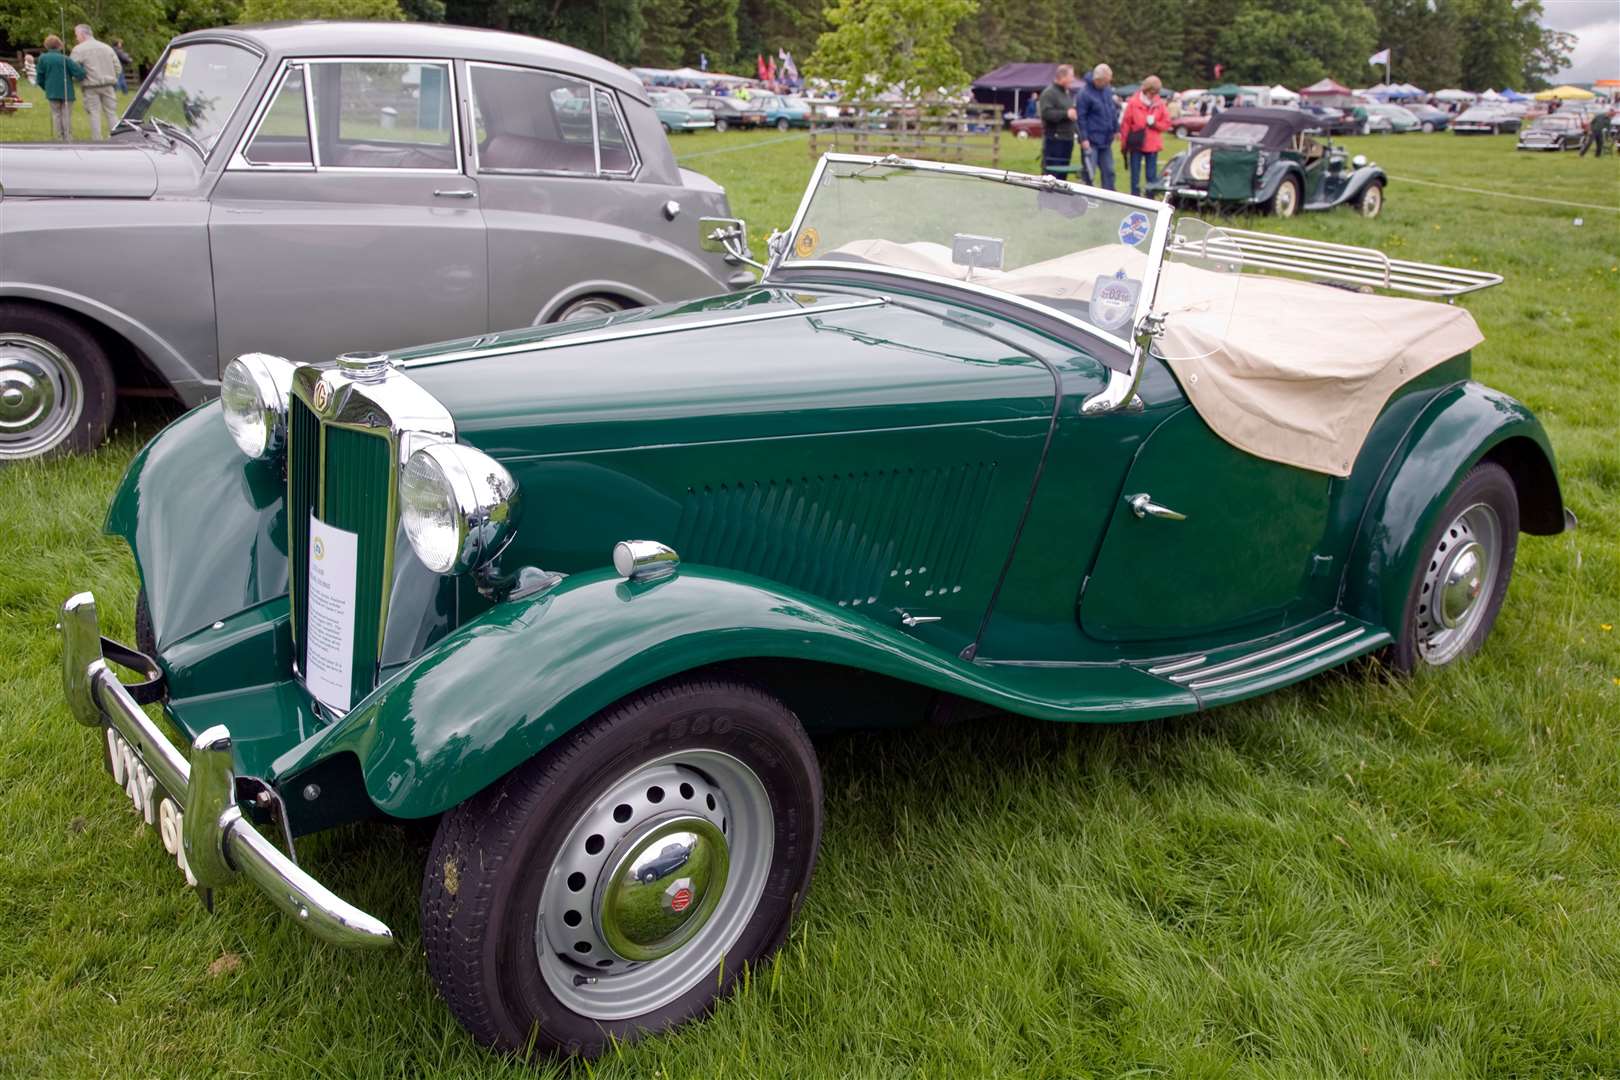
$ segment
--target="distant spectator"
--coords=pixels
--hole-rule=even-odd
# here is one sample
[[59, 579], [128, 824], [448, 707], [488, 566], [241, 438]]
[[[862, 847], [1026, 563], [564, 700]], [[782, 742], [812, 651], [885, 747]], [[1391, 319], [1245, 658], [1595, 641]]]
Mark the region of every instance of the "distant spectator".
[[1119, 110], [1111, 90], [1112, 70], [1107, 64], [1098, 64], [1084, 84], [1077, 101], [1077, 120], [1082, 150], [1095, 176], [1097, 186], [1113, 190], [1115, 186], [1115, 174], [1111, 148], [1113, 140], [1119, 129]]
[[70, 57], [83, 67], [82, 92], [85, 110], [89, 118], [92, 140], [105, 139], [103, 123], [108, 134], [117, 118], [116, 88], [121, 69], [117, 55], [111, 47], [95, 39], [88, 24], [80, 24], [74, 28], [77, 43]]
[[1039, 114], [1038, 105], [1038, 95], [1031, 95], [1025, 98], [1022, 115], [1025, 118], [1037, 118]]
[[1589, 148], [1594, 149], [1594, 159], [1600, 158], [1603, 154], [1605, 140], [1611, 125], [1611, 119], [1608, 111], [1599, 111], [1592, 118], [1583, 136], [1578, 155], [1583, 158]]
[[122, 39], [114, 39], [111, 44], [119, 63], [119, 71], [116, 86], [117, 92], [122, 93], [127, 90], [127, 82], [126, 73], [133, 64], [133, 58], [125, 49]]
[[1140, 176], [1145, 164], [1147, 186], [1151, 187], [1158, 180], [1158, 154], [1162, 148], [1163, 132], [1171, 125], [1168, 110], [1160, 96], [1161, 80], [1154, 74], [1144, 79], [1139, 91], [1127, 100], [1120, 126], [1121, 137], [1128, 155], [1131, 195], [1141, 195]]
[[1075, 77], [1072, 65], [1062, 64], [1056, 68], [1053, 82], [1040, 92], [1038, 104], [1043, 130], [1042, 166], [1044, 173], [1066, 179], [1072, 163], [1077, 115], [1074, 94]]
[[72, 81], [85, 78], [86, 71], [79, 63], [62, 52], [63, 43], [60, 37], [50, 34], [44, 40], [45, 53], [40, 54], [36, 63], [36, 81], [47, 99], [51, 115], [53, 138], [65, 142], [72, 142], [71, 117], [75, 93]]

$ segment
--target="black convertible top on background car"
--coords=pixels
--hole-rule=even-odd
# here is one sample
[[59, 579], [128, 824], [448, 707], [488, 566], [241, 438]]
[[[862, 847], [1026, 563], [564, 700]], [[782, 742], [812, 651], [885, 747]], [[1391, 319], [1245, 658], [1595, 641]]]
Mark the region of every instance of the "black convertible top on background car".
[[[1201, 138], [1240, 142], [1269, 149], [1285, 149], [1295, 136], [1303, 132], [1320, 130], [1324, 122], [1321, 118], [1299, 109], [1259, 107], [1241, 107], [1224, 110], [1212, 119], [1201, 134]], [[1240, 125], [1261, 125], [1265, 132], [1260, 138], [1246, 137], [1234, 141], [1231, 131], [1223, 138], [1221, 131]]]

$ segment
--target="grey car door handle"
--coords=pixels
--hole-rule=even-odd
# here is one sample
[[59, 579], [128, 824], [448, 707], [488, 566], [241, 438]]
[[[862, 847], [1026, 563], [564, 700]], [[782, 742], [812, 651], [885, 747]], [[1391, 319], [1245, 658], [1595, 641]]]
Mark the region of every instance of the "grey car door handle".
[[1186, 520], [1186, 515], [1154, 502], [1150, 494], [1142, 493], [1126, 497], [1132, 511], [1137, 518], [1145, 518], [1150, 516], [1175, 521], [1181, 521]]
[[476, 192], [468, 189], [436, 189], [433, 194], [437, 197], [448, 198], [471, 199], [476, 197]]

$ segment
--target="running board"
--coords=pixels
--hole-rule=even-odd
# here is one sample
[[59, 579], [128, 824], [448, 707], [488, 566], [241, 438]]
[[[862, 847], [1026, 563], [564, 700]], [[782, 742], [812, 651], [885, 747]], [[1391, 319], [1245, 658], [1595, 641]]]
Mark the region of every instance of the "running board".
[[1272, 636], [1208, 652], [1148, 662], [1140, 667], [1148, 674], [1185, 688], [1198, 696], [1201, 707], [1250, 696], [1305, 678], [1389, 643], [1388, 633], [1348, 616], [1335, 613]]

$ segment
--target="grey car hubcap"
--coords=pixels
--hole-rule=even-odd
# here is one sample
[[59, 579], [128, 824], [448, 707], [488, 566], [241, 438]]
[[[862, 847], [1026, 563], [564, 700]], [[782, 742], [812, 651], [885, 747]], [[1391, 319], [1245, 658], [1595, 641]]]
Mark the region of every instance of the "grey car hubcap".
[[18, 459], [42, 455], [64, 442], [77, 426], [84, 409], [82, 380], [67, 354], [48, 341], [27, 334], [0, 334], [0, 459]]
[[627, 1019], [662, 1008], [705, 979], [714, 980], [716, 968], [736, 942], [762, 896], [774, 848], [774, 821], [768, 793], [753, 771], [736, 758], [715, 750], [676, 751], [637, 767], [615, 781], [585, 809], [567, 835], [548, 872], [535, 929], [536, 957], [549, 989], [573, 1012], [598, 1020]]
[[1485, 617], [1499, 572], [1502, 531], [1499, 518], [1491, 507], [1480, 502], [1463, 510], [1444, 530], [1426, 565], [1416, 616], [1418, 650], [1426, 662], [1437, 666], [1455, 659], [1469, 645]]

